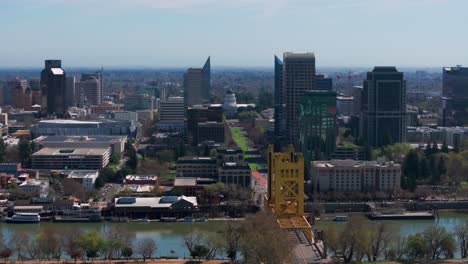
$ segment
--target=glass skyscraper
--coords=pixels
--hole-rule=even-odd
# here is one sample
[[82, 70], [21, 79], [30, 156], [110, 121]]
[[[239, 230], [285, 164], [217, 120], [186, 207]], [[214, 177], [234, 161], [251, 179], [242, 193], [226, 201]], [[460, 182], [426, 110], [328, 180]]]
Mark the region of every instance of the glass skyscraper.
[[337, 95], [335, 91], [317, 90], [304, 91], [304, 93], [299, 108], [299, 144], [300, 150], [303, 154], [305, 159], [306, 168], [309, 168], [310, 161], [315, 160], [328, 160], [334, 152], [336, 144], [337, 129], [336, 126], [336, 99]]
[[406, 84], [402, 72], [398, 72], [395, 67], [375, 67], [372, 71], [367, 73], [367, 78], [364, 82], [362, 101], [363, 126], [361, 138], [370, 146], [375, 147], [396, 143], [406, 142]]

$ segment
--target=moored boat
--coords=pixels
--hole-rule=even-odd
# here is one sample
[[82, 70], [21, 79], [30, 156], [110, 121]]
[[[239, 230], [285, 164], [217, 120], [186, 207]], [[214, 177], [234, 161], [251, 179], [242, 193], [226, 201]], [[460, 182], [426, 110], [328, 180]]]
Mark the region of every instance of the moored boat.
[[7, 217], [6, 220], [7, 223], [38, 223], [40, 222], [40, 218], [39, 214], [35, 213], [16, 213], [11, 217]]

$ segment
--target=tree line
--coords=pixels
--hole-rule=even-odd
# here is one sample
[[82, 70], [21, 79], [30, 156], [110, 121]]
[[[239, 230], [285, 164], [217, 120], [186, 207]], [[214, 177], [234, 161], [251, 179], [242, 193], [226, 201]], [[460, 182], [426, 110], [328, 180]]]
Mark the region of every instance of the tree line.
[[[0, 232], [0, 256], [6, 263], [8, 259], [27, 260], [49, 260], [69, 258], [76, 261], [83, 259], [91, 260], [98, 259], [125, 259], [136, 258], [145, 260], [155, 258], [157, 250], [157, 244], [153, 239], [149, 238], [134, 241], [134, 234], [117, 226], [105, 227], [103, 232], [95, 230], [86, 231], [58, 226], [47, 226], [41, 229], [38, 233], [34, 234], [21, 229], [12, 229], [7, 240]], [[217, 231], [217, 236], [212, 236], [195, 231], [188, 233], [183, 240], [183, 244], [193, 259], [211, 259], [220, 258], [235, 261], [241, 258], [244, 264], [256, 263], [275, 264], [290, 263], [293, 244], [287, 231], [280, 229], [274, 216], [269, 213], [262, 212], [247, 217], [245, 221], [240, 222], [234, 221], [226, 221], [224, 227]]]
[[329, 228], [325, 233], [324, 243], [326, 252], [339, 261], [346, 263], [365, 260], [370, 261], [385, 260], [400, 261], [415, 260], [435, 260], [453, 258], [457, 247], [460, 248], [461, 258], [468, 258], [468, 222], [456, 225], [454, 233], [447, 231], [445, 227], [436, 224], [427, 228], [421, 232], [406, 236], [397, 235], [389, 225], [381, 222], [369, 224], [358, 218], [352, 218], [341, 231], [334, 228]]

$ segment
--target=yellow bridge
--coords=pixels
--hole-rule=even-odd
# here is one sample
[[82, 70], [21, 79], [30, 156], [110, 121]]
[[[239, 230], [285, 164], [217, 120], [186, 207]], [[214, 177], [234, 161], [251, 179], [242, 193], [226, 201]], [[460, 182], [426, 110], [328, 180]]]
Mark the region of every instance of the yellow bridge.
[[274, 152], [272, 145], [269, 145], [268, 156], [268, 191], [265, 200], [265, 207], [273, 212], [276, 216], [280, 227], [296, 233], [303, 233], [311, 246], [314, 242], [311, 226], [304, 215], [304, 158], [302, 153], [295, 153], [292, 145], [288, 145], [288, 152]]

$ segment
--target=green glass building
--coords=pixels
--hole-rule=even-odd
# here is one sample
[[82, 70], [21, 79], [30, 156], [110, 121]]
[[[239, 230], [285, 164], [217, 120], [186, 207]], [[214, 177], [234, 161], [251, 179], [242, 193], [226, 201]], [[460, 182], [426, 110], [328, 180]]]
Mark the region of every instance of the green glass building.
[[305, 158], [306, 169], [308, 169], [312, 160], [328, 160], [334, 152], [336, 145], [337, 128], [336, 127], [336, 99], [337, 95], [335, 91], [317, 90], [311, 90], [305, 92], [300, 104], [299, 115], [299, 132], [298, 145]]

